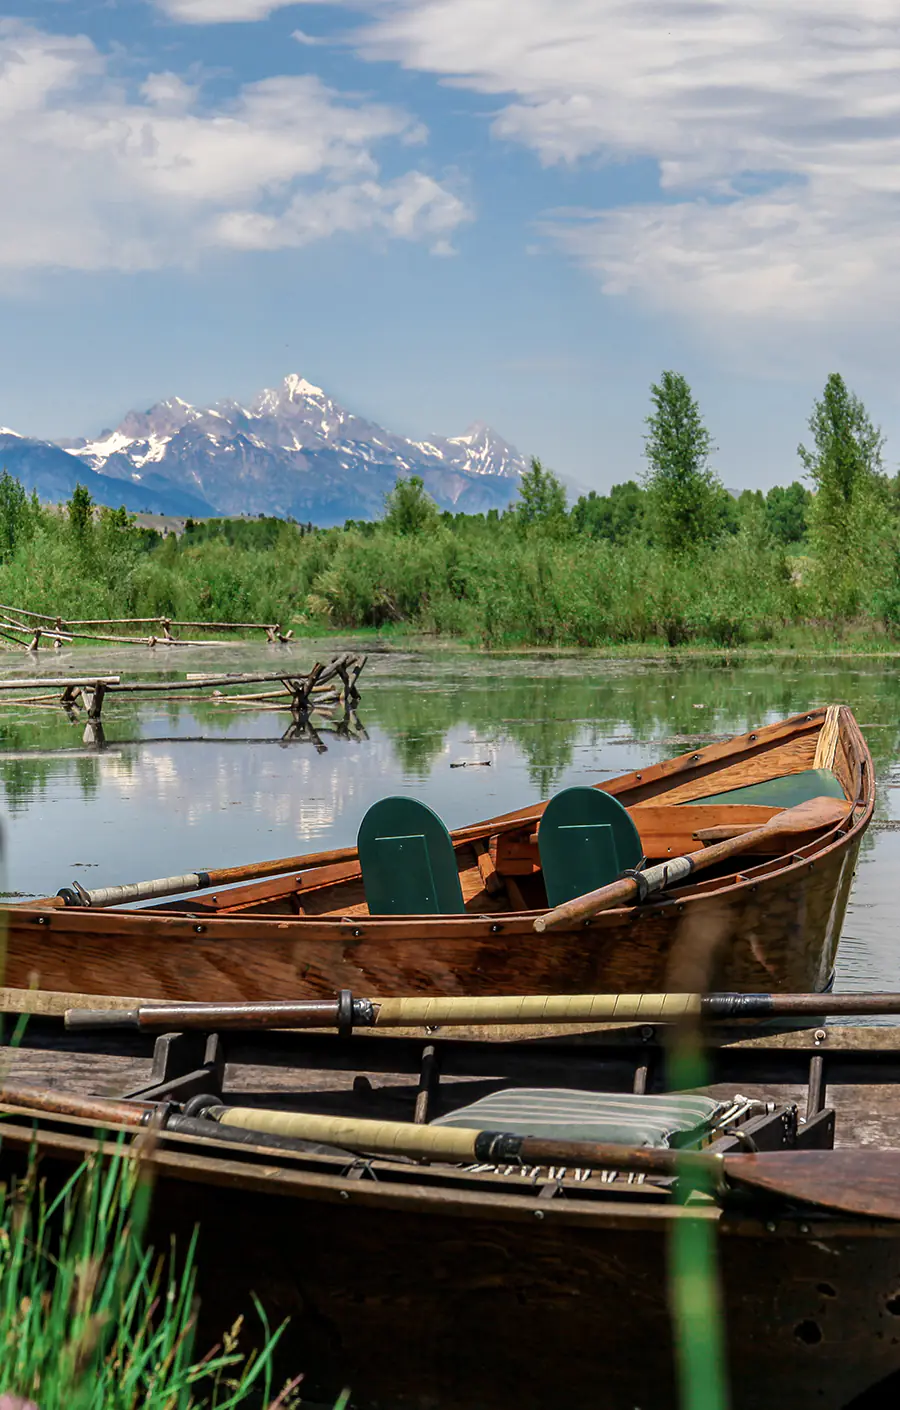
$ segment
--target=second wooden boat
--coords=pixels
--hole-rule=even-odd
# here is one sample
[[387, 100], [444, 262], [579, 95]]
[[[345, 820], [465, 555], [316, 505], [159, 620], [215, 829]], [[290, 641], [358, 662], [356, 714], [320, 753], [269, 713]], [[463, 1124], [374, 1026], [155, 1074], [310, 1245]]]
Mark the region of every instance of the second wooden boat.
[[[672, 1319], [673, 1248], [687, 1221], [715, 1245], [730, 1396], [734, 1410], [851, 1410], [895, 1404], [900, 1372], [900, 1199], [897, 1194], [900, 1058], [897, 1029], [831, 1028], [737, 1040], [727, 1033], [707, 1034], [703, 1086], [686, 1093], [668, 1082], [669, 1033], [651, 1025], [562, 1039], [550, 1030], [523, 1042], [296, 1033], [167, 1034], [154, 1047], [142, 1033], [65, 1034], [40, 1021], [27, 1027], [23, 1047], [7, 1053], [0, 1174], [5, 1183], [25, 1170], [35, 1145], [52, 1191], [97, 1147], [97, 1126], [129, 1133], [151, 1112], [159, 1128], [136, 1139], [154, 1181], [152, 1242], [185, 1249], [199, 1223], [200, 1346], [212, 1345], [242, 1312], [252, 1332], [251, 1293], [258, 1295], [273, 1327], [289, 1319], [279, 1346], [279, 1379], [303, 1373], [304, 1401], [332, 1406], [346, 1385], [358, 1410], [482, 1410], [616, 1407], [676, 1410], [681, 1339]], [[384, 1122], [417, 1140], [516, 1131], [543, 1144], [495, 1159], [434, 1153], [429, 1161], [367, 1152], [373, 1126]], [[687, 1204], [671, 1173], [690, 1185], [695, 1162], [723, 1161], [724, 1188]], [[308, 1123], [311, 1116], [331, 1121], [328, 1146], [272, 1132], [286, 1121]], [[608, 1143], [587, 1162], [584, 1146], [570, 1159], [571, 1141]], [[41, 1083], [32, 1100], [15, 1084]]]
[[[316, 997], [344, 988], [376, 994], [516, 994], [659, 991], [669, 987], [713, 987], [733, 991], [819, 991], [829, 984], [861, 839], [872, 816], [875, 785], [870, 755], [853, 715], [847, 707], [822, 707], [602, 784], [628, 811], [647, 862], [665, 861], [701, 848], [705, 839], [760, 826], [788, 807], [824, 796], [844, 805], [824, 828], [780, 841], [775, 856], [753, 851], [639, 905], [618, 906], [586, 922], [537, 934], [534, 922], [548, 911], [548, 891], [539, 842], [544, 803], [452, 833], [462, 904], [458, 914], [371, 914], [360, 862], [352, 848], [328, 864], [302, 857], [268, 867], [282, 874], [145, 905], [110, 905], [74, 888], [57, 897], [7, 907], [6, 985], [96, 996], [123, 995], [142, 999], [227, 1001]], [[680, 951], [703, 950], [705, 974], [673, 981], [671, 962], [676, 942]]]

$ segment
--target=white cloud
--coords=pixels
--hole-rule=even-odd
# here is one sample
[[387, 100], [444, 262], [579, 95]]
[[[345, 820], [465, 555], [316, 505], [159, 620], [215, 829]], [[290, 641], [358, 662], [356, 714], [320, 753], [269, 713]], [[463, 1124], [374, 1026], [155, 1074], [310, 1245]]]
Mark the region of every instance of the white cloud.
[[171, 18], [179, 22], [197, 24], [249, 22], [262, 20], [278, 10], [306, 0], [157, 0], [158, 7]]
[[335, 232], [379, 231], [393, 237], [428, 241], [435, 254], [451, 253], [448, 236], [469, 216], [463, 200], [422, 173], [412, 172], [384, 185], [371, 181], [296, 196], [285, 212], [275, 219], [260, 212], [233, 212], [221, 218], [217, 233], [220, 242], [242, 249], [269, 249], [304, 245]]
[[388, 181], [381, 180], [375, 151], [384, 142], [406, 145], [423, 140], [422, 127], [398, 108], [340, 96], [313, 76], [274, 77], [242, 87], [231, 101], [207, 107], [196, 89], [172, 73], [147, 73], [138, 93], [131, 94], [116, 79], [111, 62], [86, 39], [55, 36], [0, 20], [0, 188], [4, 193], [4, 217], [0, 224], [0, 271], [54, 266], [79, 269], [138, 269], [188, 261], [212, 246], [266, 248], [304, 244], [339, 231], [378, 230], [390, 236], [430, 242], [440, 254], [454, 227], [469, 216], [463, 199], [431, 177], [414, 170]]
[[590, 218], [549, 224], [564, 248], [596, 270], [609, 292], [633, 292], [649, 301], [720, 314], [724, 307], [756, 318], [864, 318], [900, 288], [900, 12], [894, 0], [522, 0], [359, 0], [369, 16], [355, 40], [361, 55], [440, 75], [442, 81], [498, 97], [492, 124], [498, 138], [526, 144], [544, 164], [652, 161], [658, 165], [660, 196]]

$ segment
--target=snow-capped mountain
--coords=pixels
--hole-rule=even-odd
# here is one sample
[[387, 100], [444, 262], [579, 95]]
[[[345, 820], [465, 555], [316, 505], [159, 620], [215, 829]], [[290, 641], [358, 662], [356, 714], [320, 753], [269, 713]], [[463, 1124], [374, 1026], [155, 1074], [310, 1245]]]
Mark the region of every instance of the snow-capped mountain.
[[[292, 373], [276, 388], [263, 390], [247, 407], [229, 399], [201, 409], [175, 397], [142, 412], [129, 412], [115, 430], [102, 432], [96, 440], [66, 441], [52, 448], [69, 457], [75, 475], [85, 479], [100, 502], [121, 503], [125, 495], [107, 482], [129, 486], [129, 508], [143, 495], [156, 512], [207, 514], [276, 514], [326, 525], [379, 514], [385, 496], [399, 475], [419, 474], [441, 508], [470, 512], [504, 507], [514, 498], [525, 463], [517, 451], [483, 423], [476, 423], [462, 436], [413, 442], [343, 408], [318, 387]], [[192, 510], [165, 510], [158, 507], [169, 492], [198, 506]], [[0, 464], [4, 455], [0, 432]]]
[[28, 493], [35, 491], [44, 502], [56, 503], [69, 499], [78, 481], [88, 484], [96, 502], [116, 507], [123, 505], [132, 512], [146, 511], [176, 516], [209, 516], [215, 512], [205, 500], [157, 476], [151, 476], [139, 484], [119, 480], [95, 471], [54, 443], [28, 438], [3, 427], [0, 431], [0, 472], [5, 471], [21, 482]]

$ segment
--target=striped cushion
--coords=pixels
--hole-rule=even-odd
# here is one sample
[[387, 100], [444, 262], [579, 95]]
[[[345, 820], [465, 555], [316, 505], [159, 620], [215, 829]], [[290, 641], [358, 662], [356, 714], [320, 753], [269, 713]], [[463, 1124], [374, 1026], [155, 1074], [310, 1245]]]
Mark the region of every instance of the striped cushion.
[[634, 1146], [661, 1147], [697, 1144], [711, 1133], [717, 1118], [727, 1109], [723, 1104], [705, 1096], [678, 1094], [645, 1095], [625, 1094], [598, 1094], [566, 1089], [519, 1088], [502, 1090], [434, 1120], [434, 1124], [548, 1138], [605, 1142]]

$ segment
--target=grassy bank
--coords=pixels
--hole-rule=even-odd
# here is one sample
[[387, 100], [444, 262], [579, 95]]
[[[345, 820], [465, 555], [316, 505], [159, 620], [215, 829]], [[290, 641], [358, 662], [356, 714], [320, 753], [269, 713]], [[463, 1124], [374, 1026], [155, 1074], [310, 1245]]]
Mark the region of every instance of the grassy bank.
[[276, 621], [300, 634], [320, 635], [323, 631], [410, 632], [492, 649], [540, 647], [607, 649], [617, 651], [747, 647], [884, 651], [900, 645], [900, 555], [886, 547], [843, 564], [840, 594], [827, 564], [810, 553], [805, 544], [780, 542], [754, 504], [714, 541], [676, 551], [637, 532], [619, 541], [598, 534], [578, 510], [528, 522], [514, 509], [505, 515], [443, 516], [420, 495], [422, 515], [398, 514], [393, 504], [380, 522], [319, 531], [276, 520], [214, 521], [192, 527], [178, 540], [137, 528], [124, 511], [48, 511], [29, 500], [8, 477], [0, 480], [0, 602], [64, 618], [165, 617], [191, 621]]

